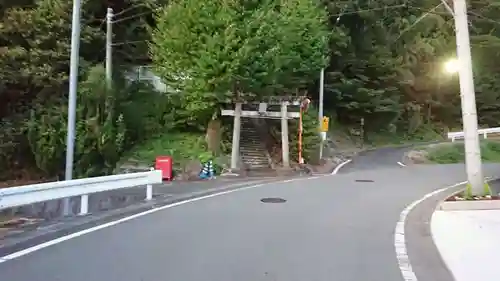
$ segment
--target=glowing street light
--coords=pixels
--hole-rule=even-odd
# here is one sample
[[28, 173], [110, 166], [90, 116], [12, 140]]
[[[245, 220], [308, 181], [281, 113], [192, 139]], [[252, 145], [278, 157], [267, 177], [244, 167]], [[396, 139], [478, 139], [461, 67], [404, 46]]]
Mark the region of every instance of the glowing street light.
[[459, 61], [456, 59], [451, 59], [445, 63], [444, 68], [445, 72], [450, 73], [448, 74], [453, 74], [458, 72], [459, 70]]

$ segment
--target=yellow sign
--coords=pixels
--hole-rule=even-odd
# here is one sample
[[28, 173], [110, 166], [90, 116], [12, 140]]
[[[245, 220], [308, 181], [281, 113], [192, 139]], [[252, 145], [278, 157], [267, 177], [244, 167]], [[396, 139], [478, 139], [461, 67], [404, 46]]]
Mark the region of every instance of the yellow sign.
[[321, 130], [322, 132], [326, 132], [328, 131], [329, 123], [329, 117], [324, 116], [322, 119]]

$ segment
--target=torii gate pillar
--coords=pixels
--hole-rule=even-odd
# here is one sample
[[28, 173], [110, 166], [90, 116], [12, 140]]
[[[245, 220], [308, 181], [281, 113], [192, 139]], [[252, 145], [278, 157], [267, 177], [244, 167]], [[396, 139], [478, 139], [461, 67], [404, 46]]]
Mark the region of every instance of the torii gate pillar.
[[289, 154], [289, 138], [288, 126], [287, 109], [288, 103], [286, 102], [282, 102], [281, 105], [281, 127], [282, 149], [282, 163], [284, 168], [288, 168], [290, 167]]
[[242, 103], [236, 103], [235, 106], [233, 124], [232, 150], [231, 155], [231, 169], [234, 170], [238, 169], [238, 164], [240, 156], [240, 141], [241, 125], [241, 121]]

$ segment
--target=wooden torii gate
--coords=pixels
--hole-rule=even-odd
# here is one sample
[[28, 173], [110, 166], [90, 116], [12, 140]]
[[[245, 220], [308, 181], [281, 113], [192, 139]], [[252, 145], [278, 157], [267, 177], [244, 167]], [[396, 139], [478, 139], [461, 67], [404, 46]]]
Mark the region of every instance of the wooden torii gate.
[[[269, 98], [267, 102], [242, 102], [240, 101], [234, 102], [234, 110], [222, 110], [221, 115], [224, 116], [233, 116], [234, 123], [233, 128], [231, 163], [231, 170], [235, 170], [239, 168], [238, 166], [240, 154], [241, 117], [276, 119], [281, 119], [282, 158], [283, 166], [285, 168], [290, 168], [289, 147], [289, 142], [288, 119], [300, 118], [300, 113], [288, 110], [289, 105], [299, 108], [302, 101], [305, 97], [301, 96], [274, 96]], [[247, 105], [249, 104], [258, 105], [258, 110], [247, 110], [243, 108], [243, 105]], [[280, 111], [268, 111], [268, 106], [273, 106], [280, 105]]]

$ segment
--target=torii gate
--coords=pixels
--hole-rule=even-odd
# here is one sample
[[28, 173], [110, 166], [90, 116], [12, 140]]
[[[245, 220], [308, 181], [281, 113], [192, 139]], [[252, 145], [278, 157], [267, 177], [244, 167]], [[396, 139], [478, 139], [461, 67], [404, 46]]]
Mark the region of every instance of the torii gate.
[[[293, 106], [300, 107], [301, 103], [305, 97], [299, 97], [295, 96], [291, 97], [278, 96], [276, 97], [269, 97], [269, 102], [243, 102], [239, 101], [234, 103], [234, 110], [222, 110], [221, 115], [224, 116], [234, 116], [233, 135], [232, 140], [231, 169], [238, 169], [238, 164], [240, 156], [240, 144], [241, 122], [241, 117], [276, 119], [281, 119], [282, 156], [283, 168], [290, 168], [289, 147], [288, 119], [299, 118], [300, 116], [300, 112], [289, 112], [288, 106]], [[258, 111], [254, 110], [245, 110], [242, 106], [247, 104], [258, 104]], [[280, 111], [268, 111], [268, 105], [280, 105]]]

